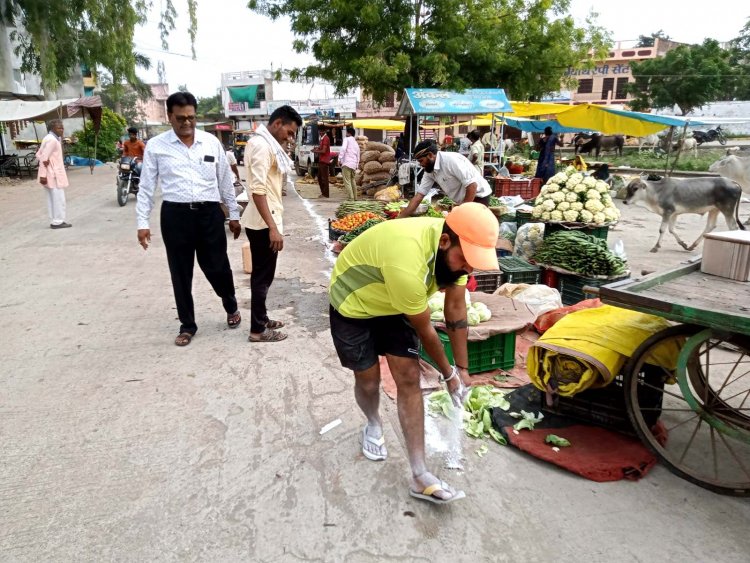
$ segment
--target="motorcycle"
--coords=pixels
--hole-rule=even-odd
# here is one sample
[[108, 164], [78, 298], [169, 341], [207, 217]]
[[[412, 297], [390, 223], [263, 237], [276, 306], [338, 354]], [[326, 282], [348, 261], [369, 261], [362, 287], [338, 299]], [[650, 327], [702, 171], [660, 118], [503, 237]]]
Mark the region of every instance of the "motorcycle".
[[137, 196], [139, 188], [140, 175], [140, 167], [134, 157], [122, 157], [119, 162], [118, 166], [117, 187], [117, 201], [120, 206], [125, 206], [131, 193]]
[[702, 131], [693, 131], [693, 137], [697, 142], [699, 146], [704, 143], [711, 142], [718, 140], [721, 145], [726, 145], [726, 140], [720, 125], [715, 129], [711, 129], [706, 132]]

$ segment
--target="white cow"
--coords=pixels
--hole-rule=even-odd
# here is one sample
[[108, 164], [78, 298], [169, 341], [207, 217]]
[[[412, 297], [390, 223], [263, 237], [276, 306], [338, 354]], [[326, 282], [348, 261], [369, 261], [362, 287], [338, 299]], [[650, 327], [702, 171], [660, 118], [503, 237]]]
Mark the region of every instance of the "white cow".
[[682, 152], [688, 152], [693, 151], [693, 156], [695, 159], [698, 155], [698, 144], [695, 138], [686, 138], [682, 140], [682, 149], [681, 147]]
[[659, 143], [659, 138], [657, 134], [653, 134], [642, 137], [637, 137], [638, 145], [638, 152], [641, 153], [643, 148], [645, 147], [651, 150], [655, 149]]
[[708, 171], [719, 174], [719, 175], [733, 180], [739, 184], [744, 192], [750, 194], [750, 157], [741, 157], [734, 155], [728, 155], [711, 164]]

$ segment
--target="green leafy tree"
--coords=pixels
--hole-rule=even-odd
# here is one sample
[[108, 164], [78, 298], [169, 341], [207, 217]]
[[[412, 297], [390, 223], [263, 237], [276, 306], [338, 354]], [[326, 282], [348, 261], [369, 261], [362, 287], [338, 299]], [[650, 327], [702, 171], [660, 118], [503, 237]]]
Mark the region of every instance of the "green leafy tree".
[[735, 81], [734, 99], [742, 100], [746, 100], [750, 99], [750, 17], [740, 31], [739, 36], [730, 42], [730, 64], [737, 74]]
[[666, 35], [662, 29], [649, 35], [640, 35], [638, 41], [635, 46], [635, 48], [648, 47], [654, 47], [656, 39], [671, 40], [670, 36]]
[[[148, 0], [4, 0], [0, 5], [0, 19], [8, 26], [21, 26], [11, 37], [16, 43], [15, 51], [22, 61], [22, 71], [35, 73], [41, 76], [44, 89], [54, 90], [67, 80], [81, 63], [92, 69], [104, 68], [110, 73], [116, 85], [124, 81], [132, 84], [137, 82], [135, 70], [144, 57], [136, 53], [133, 40], [135, 26], [145, 23], [152, 3]], [[167, 37], [175, 27], [176, 10], [172, 0], [163, 0], [159, 29], [163, 48], [167, 49]], [[197, 27], [197, 0], [186, 0], [190, 22], [188, 32], [194, 44]]]
[[125, 132], [127, 123], [124, 117], [105, 107], [103, 111], [100, 131], [96, 140], [92, 121], [87, 120], [84, 129], [76, 134], [76, 141], [67, 153], [84, 157], [93, 157], [96, 144], [96, 157], [101, 161], [115, 161], [119, 156], [116, 149], [117, 142]]
[[605, 58], [609, 43], [609, 34], [595, 23], [595, 14], [591, 15], [584, 27], [579, 27], [567, 13], [571, 0], [372, 0], [361, 3], [338, 0], [250, 0], [248, 7], [275, 20], [288, 17], [296, 38], [294, 45], [295, 51], [313, 54], [317, 63], [291, 72], [294, 79], [323, 79], [332, 83], [339, 95], [358, 86], [381, 103], [392, 93], [407, 87], [436, 87], [456, 89], [479, 87], [502, 87], [516, 99], [537, 99], [546, 94], [558, 91], [569, 67], [580, 68]]
[[730, 65], [730, 52], [720, 47], [718, 42], [708, 38], [702, 45], [683, 45], [669, 51], [664, 57], [631, 63], [632, 71], [635, 81], [627, 87], [634, 97], [630, 104], [633, 109], [639, 111], [651, 108], [664, 108], [676, 105], [685, 116], [693, 110], [713, 101], [732, 99], [737, 74]]
[[[106, 107], [123, 116], [129, 125], [135, 125], [144, 121], [145, 116], [139, 108], [138, 101], [148, 99], [139, 91], [127, 85], [117, 85], [113, 83], [110, 75], [102, 74], [99, 81], [100, 94], [103, 106]], [[150, 88], [147, 96], [151, 95]]]
[[215, 96], [197, 98], [198, 105], [197, 114], [202, 120], [209, 119], [218, 120], [223, 118], [223, 108], [220, 94], [216, 94]]

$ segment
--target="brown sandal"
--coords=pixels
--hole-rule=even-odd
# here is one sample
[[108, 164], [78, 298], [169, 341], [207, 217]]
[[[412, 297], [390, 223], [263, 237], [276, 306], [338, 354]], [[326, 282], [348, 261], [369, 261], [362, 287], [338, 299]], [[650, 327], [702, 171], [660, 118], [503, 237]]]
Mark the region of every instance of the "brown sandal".
[[285, 326], [283, 322], [274, 320], [268, 320], [266, 324], [266, 328], [269, 329], [277, 329], [281, 328]]
[[239, 311], [237, 311], [231, 315], [227, 315], [227, 324], [229, 328], [236, 328], [240, 325], [241, 321], [241, 315]]
[[289, 335], [270, 329], [266, 329], [259, 338], [254, 338], [252, 335], [248, 336], [248, 342], [277, 342], [285, 340]]
[[176, 337], [175, 341], [175, 345], [183, 347], [189, 345], [194, 335], [186, 332], [182, 332]]

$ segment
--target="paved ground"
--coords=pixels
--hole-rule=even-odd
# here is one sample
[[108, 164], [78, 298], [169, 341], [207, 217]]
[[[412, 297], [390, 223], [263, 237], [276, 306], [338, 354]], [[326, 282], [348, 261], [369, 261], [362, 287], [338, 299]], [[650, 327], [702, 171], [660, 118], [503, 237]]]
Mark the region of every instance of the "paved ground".
[[[594, 484], [494, 444], [482, 460], [473, 454], [476, 444], [467, 440], [465, 472], [438, 471], [453, 484], [466, 490], [468, 498], [447, 508], [426, 505], [407, 496], [407, 465], [393, 404], [383, 399], [390, 456], [386, 463], [369, 463], [359, 452], [357, 439], [363, 420], [353, 400], [351, 375], [338, 366], [327, 328], [325, 288], [329, 266], [320, 227], [309, 212], [328, 218], [335, 202], [305, 203], [293, 193], [286, 198], [289, 233], [269, 302], [275, 316], [287, 322], [290, 338], [281, 344], [247, 344], [248, 277], [240, 272], [240, 242], [229, 243], [244, 320], [240, 330], [227, 330], [221, 305], [199, 273], [194, 284], [200, 331], [191, 345], [182, 350], [171, 343], [178, 330], [164, 252], [155, 216], [153, 246], [145, 253], [136, 243], [133, 201], [123, 209], [116, 205], [113, 170], [73, 171], [67, 200], [72, 230], [50, 231], [42, 189], [31, 182], [0, 189], [0, 319], [6, 343], [0, 366], [0, 559], [4, 561], [174, 560], [203, 561], [659, 561], [748, 561], [749, 501], [718, 496], [686, 483], [659, 466], [643, 481]], [[656, 232], [656, 217], [645, 211], [627, 209], [621, 226], [612, 235], [623, 238], [635, 270], [669, 267], [688, 255], [667, 239], [662, 254], [648, 254]], [[338, 417], [344, 424], [320, 437], [319, 428]], [[683, 232], [695, 231], [697, 221], [684, 221]]]

